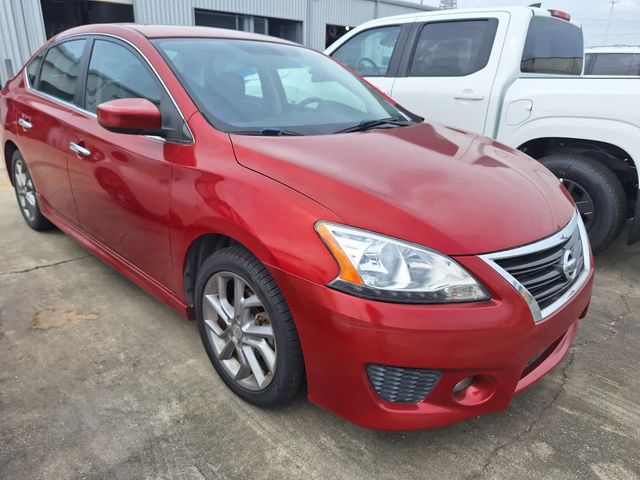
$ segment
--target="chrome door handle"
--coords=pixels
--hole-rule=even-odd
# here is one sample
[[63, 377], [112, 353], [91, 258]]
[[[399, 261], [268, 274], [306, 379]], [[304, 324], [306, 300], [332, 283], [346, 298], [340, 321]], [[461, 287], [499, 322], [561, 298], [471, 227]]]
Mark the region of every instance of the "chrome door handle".
[[87, 156], [91, 155], [91, 151], [73, 142], [70, 142], [69, 147], [70, 150], [75, 153], [82, 156]]
[[27, 130], [31, 129], [33, 126], [30, 122], [23, 118], [21, 118], [18, 120], [18, 124], [23, 128]]

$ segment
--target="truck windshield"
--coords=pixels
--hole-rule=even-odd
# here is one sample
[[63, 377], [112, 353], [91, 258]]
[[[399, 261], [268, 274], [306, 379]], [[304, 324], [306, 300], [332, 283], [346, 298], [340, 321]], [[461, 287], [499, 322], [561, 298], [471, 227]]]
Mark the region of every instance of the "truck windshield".
[[260, 41], [216, 38], [164, 38], [153, 42], [175, 73], [201, 112], [215, 128], [229, 133], [275, 135], [316, 135], [370, 128], [393, 128], [411, 123], [418, 118], [389, 101], [370, 86], [334, 61], [315, 51], [299, 46]]

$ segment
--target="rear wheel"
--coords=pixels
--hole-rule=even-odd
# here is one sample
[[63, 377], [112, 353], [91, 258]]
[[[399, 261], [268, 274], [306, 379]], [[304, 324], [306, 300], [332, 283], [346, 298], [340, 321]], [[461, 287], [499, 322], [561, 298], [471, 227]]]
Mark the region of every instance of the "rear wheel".
[[587, 229], [593, 252], [598, 253], [605, 249], [621, 232], [627, 215], [627, 199], [625, 191], [620, 181], [612, 171], [600, 162], [585, 156], [565, 154], [553, 154], [538, 160], [555, 174], [565, 186], [575, 202]]
[[219, 250], [206, 260], [199, 270], [196, 285], [196, 313], [200, 335], [211, 362], [227, 386], [244, 400], [256, 405], [266, 407], [281, 405], [289, 402], [301, 386], [304, 370], [299, 340], [291, 314], [282, 294], [264, 265], [244, 248], [234, 246]]
[[52, 228], [52, 224], [43, 216], [40, 210], [37, 199], [35, 186], [29, 172], [25, 161], [20, 152], [16, 150], [13, 154], [11, 159], [12, 171], [12, 176], [16, 195], [22, 216], [28, 225], [34, 230], [41, 231]]

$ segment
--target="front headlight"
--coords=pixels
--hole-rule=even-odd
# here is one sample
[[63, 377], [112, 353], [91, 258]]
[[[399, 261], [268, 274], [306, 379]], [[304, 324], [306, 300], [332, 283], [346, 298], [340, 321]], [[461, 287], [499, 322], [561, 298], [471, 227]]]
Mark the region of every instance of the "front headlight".
[[330, 287], [358, 296], [383, 301], [410, 303], [443, 303], [477, 301], [486, 300], [490, 298], [486, 291], [470, 274], [451, 258], [432, 250], [411, 243], [380, 235], [364, 230], [326, 222], [317, 222], [315, 227], [317, 232], [340, 266], [340, 275], [330, 283]]

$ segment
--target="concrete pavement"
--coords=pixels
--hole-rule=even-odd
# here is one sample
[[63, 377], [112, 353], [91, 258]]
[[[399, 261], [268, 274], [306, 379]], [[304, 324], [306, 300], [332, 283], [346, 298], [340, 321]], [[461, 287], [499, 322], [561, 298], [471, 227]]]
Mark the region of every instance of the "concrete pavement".
[[267, 479], [290, 478], [319, 479], [438, 479], [503, 478], [602, 479], [631, 480], [640, 476], [640, 245], [627, 247], [621, 239], [597, 260], [597, 281], [590, 313], [582, 323], [570, 354], [550, 375], [515, 398], [507, 412], [472, 419], [440, 430], [399, 433], [374, 432], [357, 427], [316, 407], [300, 395], [289, 408], [273, 411], [257, 409], [239, 400], [223, 385], [208, 362], [194, 323], [183, 320], [169, 308], [90, 255], [59, 231], [39, 233], [30, 230], [21, 218], [5, 172], [0, 169], [0, 479]]

